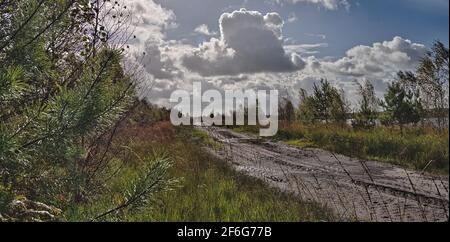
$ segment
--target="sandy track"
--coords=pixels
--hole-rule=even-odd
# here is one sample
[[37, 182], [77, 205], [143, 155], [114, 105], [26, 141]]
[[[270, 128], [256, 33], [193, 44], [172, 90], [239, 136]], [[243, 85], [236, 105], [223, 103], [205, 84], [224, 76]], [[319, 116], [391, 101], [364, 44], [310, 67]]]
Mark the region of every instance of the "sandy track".
[[215, 127], [202, 127], [214, 140], [222, 144], [219, 148], [207, 148], [211, 152], [231, 164], [237, 170], [265, 181], [272, 185], [285, 191], [295, 193], [304, 200], [318, 202], [332, 209], [342, 220], [375, 221], [448, 221], [449, 211], [449, 177], [436, 177], [374, 161], [363, 161], [317, 149], [303, 149], [292, 147], [281, 142], [261, 141], [250, 135], [246, 135]]

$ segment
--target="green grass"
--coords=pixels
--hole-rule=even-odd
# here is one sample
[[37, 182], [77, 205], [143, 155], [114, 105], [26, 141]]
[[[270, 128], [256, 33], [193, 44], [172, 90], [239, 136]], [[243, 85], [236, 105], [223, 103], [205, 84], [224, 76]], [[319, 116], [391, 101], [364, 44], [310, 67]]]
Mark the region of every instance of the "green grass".
[[[224, 162], [220, 161], [203, 151], [201, 147], [205, 142], [209, 145], [214, 145], [212, 140], [203, 132], [192, 128], [177, 128], [176, 134], [164, 141], [152, 142], [146, 139], [137, 140], [134, 136], [132, 147], [140, 156], [151, 155], [153, 150], [164, 151], [175, 161], [170, 173], [171, 177], [179, 178], [180, 182], [171, 191], [160, 193], [153, 197], [151, 203], [138, 212], [126, 212], [122, 214], [121, 221], [209, 221], [213, 222], [220, 221], [325, 221], [335, 220], [332, 214], [328, 209], [313, 203], [302, 202], [296, 196], [283, 193], [276, 189], [270, 187], [263, 182], [246, 176], [235, 171]], [[137, 164], [128, 166], [107, 185], [111, 192], [103, 195], [89, 203], [75, 206], [66, 212], [66, 219], [72, 221], [79, 221], [100, 211], [104, 211], [110, 207], [111, 201], [118, 201], [122, 200], [120, 190], [134, 174], [139, 167]], [[125, 138], [122, 142], [128, 142]]]
[[221, 148], [221, 144], [217, 142], [216, 142], [205, 132], [199, 129], [194, 128], [191, 130], [191, 134], [194, 139], [196, 138], [204, 145], [217, 149]]
[[259, 133], [259, 127], [257, 126], [230, 126], [231, 129], [236, 132], [246, 133], [257, 134]]
[[298, 147], [303, 148], [318, 148], [314, 143], [306, 139], [293, 139], [295, 140], [290, 140], [286, 141], [287, 144]]
[[427, 171], [444, 174], [448, 174], [449, 164], [449, 141], [448, 134], [428, 133], [422, 133], [412, 130], [408, 133], [401, 135], [396, 131], [384, 128], [377, 128], [373, 130], [353, 130], [348, 128], [336, 127], [302, 127], [298, 126], [281, 131], [277, 138], [287, 140], [291, 144], [303, 146], [318, 147], [338, 153], [360, 158], [376, 160], [418, 170], [423, 170], [430, 161], [433, 161], [429, 167]]

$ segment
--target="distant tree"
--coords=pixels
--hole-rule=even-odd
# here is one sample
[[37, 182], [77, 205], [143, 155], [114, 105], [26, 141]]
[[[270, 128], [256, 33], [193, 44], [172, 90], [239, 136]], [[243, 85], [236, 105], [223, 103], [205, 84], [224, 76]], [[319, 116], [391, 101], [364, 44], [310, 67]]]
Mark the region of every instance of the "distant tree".
[[322, 120], [328, 123], [332, 121], [337, 122], [345, 122], [346, 118], [346, 101], [344, 100], [343, 93], [331, 85], [329, 81], [325, 79], [322, 79], [319, 85], [315, 84], [313, 88], [313, 101], [315, 116], [316, 119]]
[[400, 82], [395, 82], [390, 84], [384, 98], [384, 102], [381, 103], [385, 110], [381, 117], [384, 124], [397, 124], [401, 127], [401, 132], [403, 135], [403, 129], [404, 125], [413, 123], [414, 124], [418, 123], [420, 120], [422, 110], [423, 110], [421, 102], [417, 94], [409, 90], [402, 86]]
[[300, 104], [298, 110], [298, 120], [299, 120], [304, 123], [311, 124], [315, 122], [316, 116], [315, 114], [314, 99], [312, 96], [308, 96], [307, 90], [301, 89], [299, 93], [300, 95]]
[[288, 123], [291, 123], [295, 121], [295, 110], [294, 106], [290, 100], [285, 98], [283, 103], [280, 105], [279, 110], [279, 119]]
[[313, 101], [315, 117], [317, 119], [324, 120], [328, 124], [331, 118], [332, 98], [333, 88], [330, 83], [326, 80], [322, 79], [319, 85], [315, 83], [313, 87], [313, 97], [314, 103]]
[[341, 124], [345, 124], [347, 120], [349, 111], [349, 106], [347, 100], [345, 99], [345, 95], [343, 90], [339, 90], [335, 88], [334, 87], [334, 91], [332, 93], [332, 102], [331, 115], [331, 119], [336, 123]]
[[322, 79], [319, 84], [314, 84], [313, 89], [313, 93], [310, 97], [304, 89], [300, 89], [300, 104], [298, 112], [299, 119], [307, 123], [314, 123], [318, 121], [327, 123], [333, 122], [342, 124], [346, 122], [348, 110], [348, 104], [344, 97], [344, 93], [331, 85], [331, 83], [324, 79]]
[[365, 81], [363, 85], [358, 82], [355, 83], [358, 85], [358, 91], [360, 98], [358, 105], [358, 110], [354, 117], [352, 124], [355, 127], [367, 128], [371, 128], [375, 126], [375, 124], [378, 114], [378, 110], [379, 102], [375, 95], [374, 88], [372, 84], [368, 81]]
[[408, 88], [415, 92], [418, 92], [423, 102], [424, 107], [426, 110], [425, 114], [429, 117], [437, 118], [438, 126], [442, 128], [446, 126], [444, 120], [447, 116], [446, 111], [449, 106], [449, 50], [443, 43], [436, 41], [431, 49], [421, 61], [415, 73], [413, 72], [398, 72], [398, 80]]

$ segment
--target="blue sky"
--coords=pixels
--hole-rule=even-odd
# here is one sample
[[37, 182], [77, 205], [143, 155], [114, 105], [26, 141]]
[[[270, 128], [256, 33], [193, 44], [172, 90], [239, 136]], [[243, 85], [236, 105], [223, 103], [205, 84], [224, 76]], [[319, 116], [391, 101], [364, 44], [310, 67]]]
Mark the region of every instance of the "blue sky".
[[[331, 55], [337, 55], [341, 54], [353, 46], [361, 44], [368, 45], [372, 43], [390, 39], [394, 36], [401, 36], [410, 40], [428, 45], [438, 38], [448, 44], [448, 1], [434, 0], [360, 0], [358, 5], [353, 4], [349, 11], [342, 9], [335, 11], [327, 11], [319, 10], [313, 6], [306, 7], [300, 5], [287, 7], [285, 11], [293, 11], [304, 20], [299, 22], [297, 27], [296, 24], [287, 25], [284, 33], [287, 35], [302, 37], [302, 33], [316, 31], [327, 35], [327, 40], [330, 44], [329, 49], [325, 52]], [[292, 10], [287, 9], [294, 7]]]
[[[329, 10], [315, 4], [306, 3], [290, 4], [275, 4], [269, 1], [255, 0], [157, 0], [162, 6], [173, 10], [176, 16], [179, 27], [169, 32], [169, 36], [173, 38], [193, 38], [190, 34], [195, 27], [201, 24], [206, 24], [212, 31], [218, 31], [218, 19], [223, 12], [237, 10], [244, 7], [250, 10], [256, 10], [262, 12], [278, 12], [285, 20], [294, 13], [298, 20], [292, 23], [288, 23], [284, 26], [283, 33], [285, 37], [292, 38], [303, 44], [322, 42], [326, 41], [329, 45], [321, 51], [321, 56], [336, 56], [343, 55], [345, 51], [356, 45], [369, 45], [375, 42], [391, 39], [395, 36], [400, 36], [428, 46], [435, 40], [440, 40], [448, 45], [449, 39], [448, 35], [449, 23], [449, 0], [366, 0], [350, 1], [350, 8], [341, 7], [336, 10]], [[314, 35], [326, 35], [326, 40]], [[203, 41], [200, 36], [192, 41]]]

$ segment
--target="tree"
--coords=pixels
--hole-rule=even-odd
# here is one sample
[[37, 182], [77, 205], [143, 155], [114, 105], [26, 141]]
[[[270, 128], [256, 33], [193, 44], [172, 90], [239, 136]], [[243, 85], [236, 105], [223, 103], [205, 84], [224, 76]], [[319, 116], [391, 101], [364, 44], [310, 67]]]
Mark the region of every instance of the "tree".
[[358, 90], [360, 97], [358, 111], [355, 115], [353, 123], [352, 122], [353, 127], [371, 128], [375, 126], [378, 115], [378, 104], [379, 102], [375, 95], [374, 88], [372, 84], [368, 81], [365, 81], [363, 85], [358, 82], [355, 83], [358, 85]]
[[418, 92], [421, 98], [428, 117], [436, 118], [438, 122], [438, 126], [443, 129], [446, 125], [444, 119], [447, 117], [446, 110], [448, 110], [449, 104], [448, 96], [449, 94], [449, 50], [443, 43], [436, 41], [431, 49], [421, 61], [415, 73], [411, 72], [398, 72], [398, 80], [409, 89], [415, 92]]
[[[132, 36], [128, 28], [130, 14], [126, 8], [117, 2], [98, 0], [91, 1], [85, 0], [78, 1], [70, 0], [51, 1], [37, 0], [11, 1], [0, 1], [0, 180], [0, 213], [2, 213], [4, 198], [21, 194], [29, 199], [56, 204], [63, 208], [74, 202], [82, 202], [98, 193], [102, 193], [102, 177], [108, 176], [109, 163], [112, 159], [109, 150], [111, 141], [119, 124], [127, 116], [127, 111], [134, 101], [134, 86], [133, 73], [128, 72], [121, 66], [125, 50], [124, 45]], [[57, 196], [65, 199], [56, 200]]]
[[284, 99], [284, 102], [280, 105], [279, 110], [279, 119], [288, 123], [292, 123], [295, 119], [295, 109], [292, 103], [289, 99]]
[[390, 84], [384, 98], [385, 99], [382, 105], [385, 110], [382, 119], [384, 123], [396, 123], [400, 125], [402, 135], [404, 125], [412, 123], [415, 124], [419, 122], [421, 117], [422, 107], [421, 102], [416, 93], [406, 90], [404, 86], [402, 86], [400, 82], [395, 82]]
[[308, 96], [307, 91], [301, 88], [300, 93], [300, 104], [298, 110], [298, 119], [302, 121], [304, 123], [311, 124], [315, 122], [316, 116], [315, 114], [314, 99], [312, 96]]
[[340, 91], [331, 85], [331, 83], [324, 79], [322, 79], [319, 85], [314, 84], [313, 90], [313, 94], [311, 99], [305, 98], [304, 104], [306, 104], [305, 108], [302, 108], [304, 112], [308, 113], [312, 111], [315, 120], [321, 120], [328, 124], [332, 121], [339, 123], [345, 123], [347, 118], [347, 114], [348, 106], [342, 91]]
[[348, 117], [349, 107], [347, 100], [345, 98], [344, 92], [345, 91], [334, 88], [334, 90], [332, 94], [332, 100], [331, 117], [334, 122], [342, 125], [346, 123]]
[[444, 128], [443, 118], [447, 115], [444, 115], [444, 109], [448, 108], [449, 75], [449, 49], [445, 47], [443, 43], [438, 41], [433, 44], [432, 50], [428, 52], [426, 56], [422, 59], [417, 71], [417, 75], [419, 80], [419, 84], [422, 88], [424, 93], [427, 97], [428, 101], [431, 102], [431, 107], [434, 109], [433, 116], [437, 118], [439, 127]]

